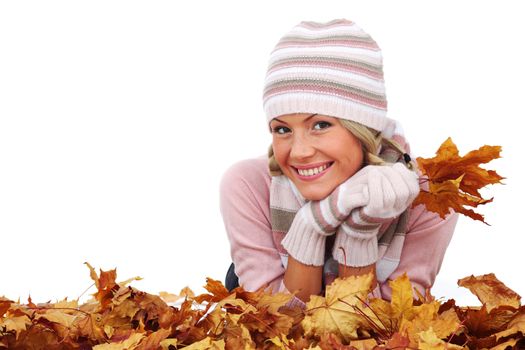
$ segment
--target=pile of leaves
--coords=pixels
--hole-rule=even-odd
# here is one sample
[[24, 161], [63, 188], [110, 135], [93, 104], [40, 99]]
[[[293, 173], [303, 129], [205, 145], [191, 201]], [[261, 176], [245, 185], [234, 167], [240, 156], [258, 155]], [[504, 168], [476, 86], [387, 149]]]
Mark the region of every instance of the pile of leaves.
[[[239, 288], [230, 292], [218, 281], [207, 279], [206, 293], [196, 296], [187, 288], [179, 296], [163, 293], [156, 295], [145, 293], [123, 283], [116, 283], [116, 270], [95, 272], [88, 263], [97, 288], [93, 299], [81, 305], [75, 300], [52, 303], [35, 304], [29, 299], [27, 305], [0, 297], [0, 349], [91, 349], [95, 350], [198, 349], [392, 349], [504, 349], [508, 347], [516, 349], [525, 347], [525, 307], [520, 305], [520, 296], [508, 288], [491, 274], [477, 277], [472, 276], [459, 281], [459, 285], [470, 289], [482, 303], [482, 307], [457, 307], [453, 299], [443, 302], [436, 300], [428, 293], [421, 295], [413, 289], [407, 277], [402, 276], [391, 282], [392, 300], [369, 298], [372, 277], [368, 275], [337, 280], [327, 287], [325, 296], [312, 296], [305, 309], [289, 306], [292, 296], [288, 294], [272, 294], [263, 290], [251, 293]], [[181, 299], [177, 305], [168, 305], [175, 299]]]

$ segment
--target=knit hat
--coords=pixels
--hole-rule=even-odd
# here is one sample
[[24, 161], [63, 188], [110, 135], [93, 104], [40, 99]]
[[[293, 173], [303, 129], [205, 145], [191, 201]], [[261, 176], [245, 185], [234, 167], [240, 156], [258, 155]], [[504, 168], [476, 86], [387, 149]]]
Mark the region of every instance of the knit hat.
[[370, 36], [354, 23], [345, 19], [338, 19], [323, 23], [304, 21], [295, 26], [291, 31], [282, 37], [270, 55], [263, 96], [263, 105], [268, 122], [281, 115], [296, 113], [316, 113], [354, 121], [382, 132], [384, 136], [390, 137], [395, 133], [396, 122], [386, 117], [387, 105], [383, 75], [382, 56], [379, 46]]

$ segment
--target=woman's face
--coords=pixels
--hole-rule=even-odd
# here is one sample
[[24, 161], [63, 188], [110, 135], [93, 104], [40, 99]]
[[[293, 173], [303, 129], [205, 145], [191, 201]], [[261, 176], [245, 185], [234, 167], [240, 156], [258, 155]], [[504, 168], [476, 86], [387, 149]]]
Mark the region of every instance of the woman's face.
[[273, 137], [273, 149], [275, 158], [284, 174], [294, 183], [305, 199], [310, 200], [319, 200], [325, 198], [338, 186], [358, 171], [363, 163], [363, 153], [360, 141], [335, 118], [323, 115], [306, 113], [281, 115], [269, 122]]

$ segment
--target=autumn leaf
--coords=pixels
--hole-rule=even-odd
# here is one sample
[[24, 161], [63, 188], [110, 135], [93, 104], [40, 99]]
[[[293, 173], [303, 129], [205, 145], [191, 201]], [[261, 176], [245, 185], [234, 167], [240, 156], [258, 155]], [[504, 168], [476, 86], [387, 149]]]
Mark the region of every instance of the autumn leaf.
[[483, 216], [466, 207], [476, 207], [491, 202], [493, 199], [484, 199], [478, 191], [490, 184], [500, 183], [503, 178], [493, 170], [485, 170], [479, 166], [500, 157], [501, 146], [483, 146], [477, 150], [469, 152], [465, 156], [460, 156], [457, 147], [449, 137], [440, 147], [433, 158], [417, 158], [417, 162], [422, 175], [428, 182], [428, 190], [422, 190], [413, 203], [413, 207], [422, 203], [430, 211], [438, 213], [443, 218], [452, 210], [485, 223]]
[[5, 332], [11, 332], [11, 331], [15, 333], [17, 338], [21, 332], [26, 330], [28, 325], [31, 325], [31, 321], [27, 315], [23, 315], [21, 316], [15, 316], [7, 318], [0, 322], [0, 329], [4, 329]]
[[116, 269], [108, 271], [104, 271], [100, 270], [100, 276], [96, 273], [94, 269], [89, 263], [85, 262], [84, 264], [87, 265], [90, 270], [90, 276], [94, 281], [98, 292], [94, 294], [95, 298], [99, 301], [102, 309], [106, 308], [107, 306], [111, 304], [111, 298], [113, 297], [113, 293], [120, 287], [116, 282]]
[[449, 350], [464, 349], [464, 347], [457, 345], [448, 343], [444, 341], [438, 337], [431, 327], [427, 330], [418, 333], [419, 339], [418, 349], [425, 350]]
[[364, 320], [362, 316], [356, 312], [356, 307], [360, 308], [364, 307], [362, 301], [365, 300], [370, 290], [373, 277], [370, 274], [359, 276], [353, 276], [342, 279], [337, 279], [326, 288], [326, 294], [324, 298], [313, 294], [306, 306], [306, 315], [302, 323], [306, 335], [321, 335], [325, 333], [332, 333], [341, 337], [346, 341], [357, 338], [357, 329], [364, 324]]
[[502, 306], [510, 306], [518, 309], [521, 306], [520, 301], [521, 297], [497, 279], [493, 273], [479, 276], [470, 276], [459, 280], [458, 285], [469, 289], [473, 294], [477, 296], [481, 303], [485, 305], [488, 312], [497, 307]]

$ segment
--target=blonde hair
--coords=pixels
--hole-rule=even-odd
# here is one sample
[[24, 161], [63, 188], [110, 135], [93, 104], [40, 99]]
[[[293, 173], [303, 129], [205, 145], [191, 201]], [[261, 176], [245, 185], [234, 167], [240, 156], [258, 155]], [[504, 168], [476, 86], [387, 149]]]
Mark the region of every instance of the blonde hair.
[[[414, 170], [411, 161], [405, 158], [406, 152], [402, 146], [392, 139], [384, 138], [380, 132], [356, 122], [344, 119], [338, 119], [342, 126], [348, 130], [361, 142], [363, 154], [363, 166], [368, 165], [384, 165], [388, 163], [396, 163], [400, 157], [406, 162], [408, 168]], [[272, 145], [270, 145], [268, 152], [270, 176], [275, 176], [284, 175], [275, 158]], [[383, 151], [383, 147], [387, 148]]]

